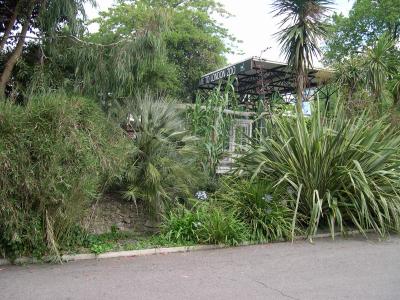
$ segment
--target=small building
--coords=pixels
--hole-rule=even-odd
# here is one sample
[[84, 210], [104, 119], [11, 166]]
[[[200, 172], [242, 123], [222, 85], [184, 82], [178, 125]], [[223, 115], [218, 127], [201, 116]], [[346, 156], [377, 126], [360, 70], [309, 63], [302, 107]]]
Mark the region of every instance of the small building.
[[[286, 63], [281, 63], [254, 57], [242, 61], [225, 67], [202, 76], [197, 87], [201, 90], [211, 90], [219, 86], [223, 89], [230, 78], [234, 78], [233, 82], [235, 91], [242, 101], [260, 99], [260, 97], [269, 98], [276, 93], [280, 94], [288, 102], [293, 102], [296, 88], [295, 80], [295, 76]], [[303, 100], [308, 102], [316, 92], [324, 93], [324, 98], [332, 96], [331, 91], [327, 93], [321, 87], [326, 86], [327, 81], [332, 77], [332, 72], [326, 69], [314, 68], [308, 72], [308, 78], [306, 81], [306, 92]]]
[[[256, 102], [261, 102], [263, 106], [263, 113], [267, 114], [271, 114], [272, 110], [271, 98], [277, 95], [288, 105], [293, 105], [296, 101], [296, 84], [295, 75], [290, 69], [287, 64], [271, 61], [256, 57], [253, 57], [209, 73], [202, 76], [199, 81], [198, 88], [205, 93], [218, 87], [222, 92], [229, 84], [233, 85], [234, 90], [239, 99], [239, 104], [245, 107], [244, 112], [237, 112], [229, 111], [229, 113], [235, 115], [236, 120], [232, 123], [229, 140], [229, 150], [230, 156], [222, 161], [219, 169], [219, 173], [223, 173], [229, 170], [232, 162], [232, 157], [236, 156], [238, 145], [243, 144], [243, 136], [252, 137], [253, 131], [253, 118], [256, 108]], [[303, 98], [303, 110], [306, 115], [311, 113], [310, 104], [316, 94], [329, 105], [330, 99], [337, 89], [327, 84], [332, 76], [332, 72], [326, 69], [314, 68], [309, 71]]]

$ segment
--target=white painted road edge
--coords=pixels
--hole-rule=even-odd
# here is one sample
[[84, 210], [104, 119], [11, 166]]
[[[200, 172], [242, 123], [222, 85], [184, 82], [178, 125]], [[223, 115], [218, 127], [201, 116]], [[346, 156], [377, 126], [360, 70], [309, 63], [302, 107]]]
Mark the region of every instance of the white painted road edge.
[[[211, 250], [225, 248], [230, 247], [225, 245], [198, 245], [196, 246], [188, 246], [165, 248], [156, 248], [137, 250], [128, 251], [108, 252], [96, 255], [97, 254], [74, 254], [62, 255], [61, 259], [64, 262], [85, 260], [102, 259], [112, 258], [129, 257], [135, 257], [162, 254], [189, 252], [204, 250]], [[14, 264], [30, 264], [46, 262], [51, 261], [51, 257], [45, 257], [42, 261], [35, 258], [26, 257], [22, 257], [18, 258], [14, 261]], [[325, 233], [321, 234], [314, 235], [314, 239], [331, 237], [331, 233]], [[0, 266], [8, 265], [12, 264], [10, 260], [4, 259], [0, 259]], [[238, 246], [261, 245], [260, 243], [256, 243], [247, 242]], [[361, 233], [358, 231], [350, 231], [346, 233], [346, 236], [351, 235], [357, 235]], [[295, 238], [295, 240], [305, 240], [308, 238], [304, 236], [300, 236]], [[335, 233], [334, 237], [335, 236], [339, 236], [343, 234], [340, 233]]]

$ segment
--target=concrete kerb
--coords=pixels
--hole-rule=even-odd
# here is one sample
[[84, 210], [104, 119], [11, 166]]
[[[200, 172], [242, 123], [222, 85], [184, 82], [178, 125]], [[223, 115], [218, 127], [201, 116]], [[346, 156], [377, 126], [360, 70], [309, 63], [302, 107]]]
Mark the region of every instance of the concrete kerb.
[[[108, 252], [96, 255], [97, 254], [71, 254], [63, 255], [60, 259], [64, 262], [78, 261], [82, 260], [105, 259], [110, 258], [131, 257], [135, 257], [152, 255], [188, 252], [204, 250], [210, 250], [214, 249], [225, 248], [225, 245], [199, 245], [197, 246], [188, 246], [165, 248], [156, 248], [126, 251]], [[14, 261], [14, 264], [32, 264], [51, 261], [51, 257], [44, 257], [42, 261], [35, 258], [22, 257], [18, 258]], [[9, 260], [5, 259], [0, 259], [0, 266], [9, 265], [12, 263]]]
[[[104, 259], [111, 258], [132, 257], [147, 256], [149, 255], [166, 254], [188, 252], [219, 249], [230, 247], [226, 245], [198, 245], [196, 246], [186, 246], [166, 248], [156, 248], [137, 250], [128, 251], [108, 252], [96, 255], [97, 254], [71, 254], [63, 255], [61, 258], [63, 262], [78, 261], [83, 260]], [[51, 257], [45, 257], [42, 261], [35, 258], [22, 257], [15, 260], [14, 264], [32, 264], [51, 261]], [[331, 237], [331, 233], [322, 233], [314, 236], [314, 239], [326, 238]], [[0, 266], [8, 265], [12, 264], [8, 259], [0, 259]], [[242, 246], [261, 245], [261, 243], [247, 242], [238, 245]], [[360, 231], [350, 231], [346, 233], [346, 236], [360, 235]], [[307, 236], [298, 236], [293, 240], [306, 240]], [[341, 236], [341, 233], [335, 233], [334, 236]], [[372, 232], [371, 230], [366, 233]]]

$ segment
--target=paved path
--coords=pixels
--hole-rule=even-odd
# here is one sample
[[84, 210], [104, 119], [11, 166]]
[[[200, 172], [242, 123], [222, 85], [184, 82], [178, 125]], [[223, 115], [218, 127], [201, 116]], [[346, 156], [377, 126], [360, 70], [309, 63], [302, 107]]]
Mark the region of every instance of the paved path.
[[77, 262], [59, 265], [6, 266], [0, 267], [0, 299], [364, 299], [400, 299], [400, 238], [393, 237], [387, 241], [381, 242], [356, 238], [333, 241], [329, 239], [316, 240], [315, 244], [300, 241], [293, 244], [283, 243], [177, 254]]

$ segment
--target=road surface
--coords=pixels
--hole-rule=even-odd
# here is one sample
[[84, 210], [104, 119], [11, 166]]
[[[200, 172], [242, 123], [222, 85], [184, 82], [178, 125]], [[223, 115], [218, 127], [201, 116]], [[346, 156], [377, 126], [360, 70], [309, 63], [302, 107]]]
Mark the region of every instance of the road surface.
[[234, 248], [153, 256], [84, 261], [55, 265], [0, 266], [0, 299], [364, 299], [400, 299], [400, 238], [392, 237], [386, 241], [368, 240], [357, 238], [331, 240], [327, 239], [316, 240], [314, 244], [303, 241]]

